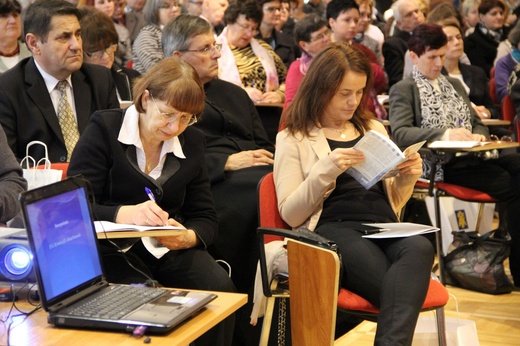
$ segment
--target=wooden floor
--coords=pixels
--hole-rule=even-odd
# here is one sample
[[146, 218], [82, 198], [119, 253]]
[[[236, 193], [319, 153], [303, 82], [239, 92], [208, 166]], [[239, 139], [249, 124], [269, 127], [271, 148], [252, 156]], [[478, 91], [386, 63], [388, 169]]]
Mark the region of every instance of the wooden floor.
[[[458, 301], [458, 315], [460, 319], [471, 320], [475, 322], [480, 346], [520, 346], [520, 291], [513, 291], [512, 293], [503, 295], [493, 295], [485, 294], [448, 286], [448, 290], [450, 294], [450, 299], [445, 308], [445, 314], [447, 318], [457, 318], [456, 301]], [[342, 338], [348, 345], [355, 346], [364, 346], [373, 344], [376, 327], [375, 323], [365, 321], [359, 325]], [[433, 316], [433, 313], [423, 313], [430, 316], [424, 316], [427, 318]], [[413, 343], [420, 345], [431, 344], [424, 341], [424, 343]], [[506, 262], [506, 268], [508, 269], [508, 265]]]

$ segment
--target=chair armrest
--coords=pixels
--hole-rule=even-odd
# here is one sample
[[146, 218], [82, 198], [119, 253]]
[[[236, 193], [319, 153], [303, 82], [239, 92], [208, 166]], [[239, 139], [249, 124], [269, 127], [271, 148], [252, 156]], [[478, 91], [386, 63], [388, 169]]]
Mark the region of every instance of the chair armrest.
[[275, 228], [258, 227], [257, 232], [259, 243], [259, 258], [263, 292], [266, 297], [271, 297], [272, 293], [268, 276], [264, 236], [269, 235], [279, 236], [282, 238], [288, 238], [300, 241], [304, 243], [313, 245], [338, 252], [338, 249], [336, 243], [326, 238], [307, 229], [303, 228], [296, 230], [290, 230]]

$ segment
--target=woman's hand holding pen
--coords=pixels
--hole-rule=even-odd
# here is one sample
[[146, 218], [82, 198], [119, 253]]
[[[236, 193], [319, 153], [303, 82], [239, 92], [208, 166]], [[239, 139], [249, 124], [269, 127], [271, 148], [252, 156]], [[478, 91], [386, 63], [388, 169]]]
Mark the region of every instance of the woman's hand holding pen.
[[473, 134], [468, 129], [464, 128], [453, 128], [449, 130], [449, 140], [454, 141], [473, 141]]
[[148, 201], [135, 205], [121, 206], [116, 217], [116, 223], [122, 223], [139, 225], [144, 226], [163, 226], [168, 224], [168, 213], [160, 208], [154, 201], [148, 200]]
[[332, 151], [329, 155], [329, 157], [334, 164], [343, 171], [365, 160], [364, 155], [361, 151], [351, 148], [345, 149], [347, 148], [337, 148]]

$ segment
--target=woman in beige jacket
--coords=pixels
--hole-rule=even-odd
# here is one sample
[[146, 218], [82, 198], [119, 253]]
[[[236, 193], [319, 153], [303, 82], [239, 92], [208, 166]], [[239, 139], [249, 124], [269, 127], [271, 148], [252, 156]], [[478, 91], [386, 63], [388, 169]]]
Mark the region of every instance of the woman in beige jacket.
[[387, 136], [385, 129], [365, 108], [367, 96], [363, 90], [370, 90], [372, 79], [370, 63], [363, 54], [346, 44], [336, 43], [327, 47], [315, 57], [293, 101], [286, 111], [287, 127], [277, 137], [274, 174], [280, 213], [283, 219], [294, 228], [306, 227], [336, 242], [341, 252], [344, 269], [342, 286], [362, 296], [381, 309], [375, 341], [379, 345], [410, 345], [420, 309], [426, 296], [433, 259], [433, 248], [428, 240], [421, 236], [402, 238], [376, 239], [362, 238], [365, 222], [398, 222], [397, 213], [410, 197], [414, 184], [422, 172], [422, 160], [416, 153], [399, 166], [399, 175], [377, 183], [367, 190], [345, 171], [349, 168], [364, 161], [364, 155], [352, 147], [368, 130], [375, 130]]

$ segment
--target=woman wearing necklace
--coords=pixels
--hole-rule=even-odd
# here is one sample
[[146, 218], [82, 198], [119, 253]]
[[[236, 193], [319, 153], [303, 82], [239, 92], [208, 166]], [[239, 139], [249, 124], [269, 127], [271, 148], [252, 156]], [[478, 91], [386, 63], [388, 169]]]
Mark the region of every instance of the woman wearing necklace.
[[[173, 237], [142, 238], [123, 247], [124, 255], [111, 243], [103, 241], [99, 245], [108, 281], [119, 283], [143, 283], [150, 279], [156, 280], [161, 286], [216, 291], [236, 291], [226, 271], [205, 251], [217, 236], [217, 218], [212, 199], [205, 161], [205, 143], [203, 133], [191, 126], [195, 123], [204, 106], [204, 91], [196, 71], [187, 63], [176, 58], [165, 58], [150, 68], [147, 73], [135, 81], [133, 93], [135, 104], [125, 110], [117, 109], [99, 111], [93, 114], [72, 155], [68, 175], [82, 174], [91, 184], [94, 197], [93, 212], [96, 219], [119, 223], [152, 226], [172, 225], [187, 228], [186, 234]], [[233, 334], [234, 318], [230, 317], [203, 336], [194, 345], [229, 345]]]
[[0, 0], [0, 74], [11, 68], [21, 60], [32, 55], [26, 46], [20, 40], [22, 34], [21, 13], [21, 4], [16, 0]]
[[362, 296], [381, 309], [374, 344], [387, 345], [411, 345], [418, 315], [427, 293], [433, 261], [433, 247], [427, 239], [421, 236], [375, 240], [362, 237], [363, 222], [398, 222], [397, 214], [410, 197], [414, 185], [422, 172], [422, 160], [418, 154], [410, 155], [409, 160], [399, 166], [399, 175], [379, 182], [375, 186], [367, 190], [348, 174], [347, 169], [365, 160], [363, 154], [352, 147], [360, 140], [367, 131], [374, 130], [388, 137], [384, 126], [366, 111], [366, 99], [372, 83], [372, 69], [369, 61], [361, 52], [344, 43], [333, 43], [324, 48], [313, 60], [293, 101], [286, 110], [286, 128], [278, 134], [274, 168], [274, 176], [280, 216], [293, 228], [305, 227], [337, 243], [341, 253], [344, 266], [342, 286]]

